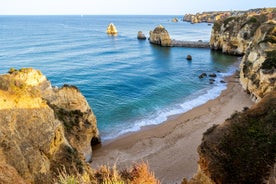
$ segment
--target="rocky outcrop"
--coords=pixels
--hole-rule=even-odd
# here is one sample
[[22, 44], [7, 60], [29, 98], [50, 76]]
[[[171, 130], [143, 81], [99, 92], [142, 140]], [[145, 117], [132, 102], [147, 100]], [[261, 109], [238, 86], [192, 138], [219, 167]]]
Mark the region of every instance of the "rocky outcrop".
[[209, 48], [210, 46], [209, 47], [209, 42], [197, 41], [186, 41], [174, 40], [174, 38], [171, 42], [171, 46], [174, 47], [181, 47], [196, 48]]
[[112, 23], [110, 23], [107, 28], [106, 33], [112, 35], [117, 35], [118, 33], [118, 32], [115, 25]]
[[254, 105], [251, 109], [244, 109], [244, 112], [239, 113], [235, 113], [221, 125], [215, 125], [207, 130], [204, 134], [201, 145], [198, 148], [200, 158], [199, 163], [199, 171], [191, 181], [184, 180], [183, 183], [214, 183], [218, 184], [227, 183], [269, 183], [268, 180], [273, 181], [273, 177], [275, 180], [275, 171], [274, 167], [275, 163], [276, 143], [275, 135], [276, 129], [275, 123], [276, 117], [275, 108], [276, 110], [276, 92], [274, 91], [265, 96], [259, 103]]
[[28, 68], [30, 69], [11, 70], [9, 74], [0, 75], [0, 154], [1, 166], [8, 166], [16, 171], [20, 177], [22, 177], [26, 183], [52, 183], [58, 172], [64, 169], [69, 173], [77, 173], [89, 175], [91, 171], [90, 167], [84, 162], [84, 156], [91, 156], [91, 141], [94, 143], [99, 143], [100, 139], [95, 117], [91, 109], [85, 99], [76, 87], [68, 86], [64, 86], [61, 88], [53, 88], [50, 83], [40, 71]]
[[174, 23], [178, 22], [178, 18], [174, 18], [170, 21], [172, 22], [176, 22]]
[[224, 53], [235, 55], [244, 55], [240, 66], [241, 70], [240, 75], [240, 80], [243, 87], [249, 93], [257, 100], [259, 100], [266, 94], [275, 89], [276, 74], [275, 72], [276, 64], [275, 66], [276, 32], [275, 28], [276, 22], [276, 9], [270, 8], [268, 9], [261, 9], [259, 13], [249, 11], [240, 16], [226, 18], [215, 22], [212, 30], [210, 42], [210, 47], [215, 50], [220, 50]]
[[192, 60], [192, 56], [191, 55], [187, 55], [186, 58], [188, 60]]
[[206, 22], [208, 23], [212, 23], [216, 21], [217, 20], [228, 17], [233, 14], [230, 14], [232, 13], [228, 11], [224, 12], [220, 11], [216, 11], [214, 12], [207, 12], [192, 14], [185, 14], [183, 18], [183, 21], [190, 22], [193, 24], [198, 23]]
[[276, 21], [271, 20], [259, 26], [254, 35], [252, 40], [249, 45], [240, 65], [240, 81], [244, 89], [247, 91], [258, 101], [262, 98], [268, 93], [276, 89], [276, 28]]
[[246, 14], [260, 14], [264, 12], [271, 11], [269, 10], [273, 8], [268, 9], [268, 8], [263, 9], [257, 8], [259, 9], [253, 9], [245, 11], [217, 11], [205, 12], [193, 14], [185, 14], [183, 18], [183, 21], [190, 22], [193, 24], [196, 23], [201, 23], [205, 22], [209, 23], [213, 23], [216, 21], [224, 19], [229, 17], [236, 16], [240, 16]]
[[189, 41], [171, 40], [170, 36], [168, 32], [163, 26], [160, 25], [153, 30], [155, 31], [150, 31], [150, 35], [149, 39], [150, 43], [166, 47], [181, 47], [198, 48], [209, 48], [209, 42], [197, 41]]
[[168, 32], [163, 26], [160, 25], [157, 27], [152, 31], [150, 31], [149, 35], [150, 35], [149, 39], [150, 43], [158, 45], [167, 47], [170, 46], [171, 46], [171, 40], [170, 36]]
[[[183, 179], [183, 184], [209, 183], [208, 184], [219, 183], [275, 183], [275, 178], [276, 172], [275, 167], [276, 139], [275, 135], [276, 129], [275, 123], [276, 115], [275, 111], [276, 107], [276, 89], [275, 85], [276, 77], [276, 19], [276, 9], [262, 9], [258, 14], [250, 12], [238, 17], [231, 17], [215, 22], [213, 28], [211, 42], [212, 49], [221, 50], [225, 53], [237, 55], [244, 55], [240, 65], [240, 81], [244, 89], [254, 97], [258, 102], [250, 109], [245, 107], [243, 112], [236, 112], [222, 124], [211, 127], [204, 133], [201, 145], [197, 148], [200, 157], [198, 173], [189, 181]], [[204, 77], [203, 74], [200, 78]]]
[[256, 31], [260, 25], [266, 22], [267, 20], [275, 18], [274, 9], [264, 9], [259, 15], [254, 12], [249, 12], [244, 14], [240, 16], [232, 16], [225, 19], [221, 19], [215, 22], [212, 29], [210, 43], [210, 47], [215, 50], [220, 50], [224, 53], [234, 55], [243, 55], [248, 47], [254, 36]]
[[142, 31], [138, 31], [137, 38], [137, 39], [141, 40], [145, 40], [146, 38], [146, 37], [143, 33]]

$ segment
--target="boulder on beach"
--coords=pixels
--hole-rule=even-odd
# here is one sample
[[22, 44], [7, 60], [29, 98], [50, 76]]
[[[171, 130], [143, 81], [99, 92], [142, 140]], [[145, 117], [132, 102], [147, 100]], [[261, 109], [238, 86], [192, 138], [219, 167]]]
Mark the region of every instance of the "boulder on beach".
[[106, 33], [112, 35], [117, 35], [118, 33], [118, 32], [115, 25], [112, 23], [110, 23], [107, 28]]
[[186, 58], [188, 60], [192, 60], [192, 56], [191, 55], [187, 55]]
[[143, 33], [142, 31], [138, 31], [137, 38], [137, 39], [144, 40], [146, 39], [146, 37]]
[[171, 46], [171, 39], [169, 34], [167, 30], [161, 25], [157, 26], [153, 31], [150, 31], [150, 37], [149, 39], [150, 43], [162, 46]]

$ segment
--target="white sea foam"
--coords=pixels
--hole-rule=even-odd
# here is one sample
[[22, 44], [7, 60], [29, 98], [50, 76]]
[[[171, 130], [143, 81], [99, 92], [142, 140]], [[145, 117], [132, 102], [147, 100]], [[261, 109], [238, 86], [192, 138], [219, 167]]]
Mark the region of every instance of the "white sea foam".
[[219, 81], [224, 79], [222, 78], [229, 76], [233, 74], [235, 70], [235, 67], [231, 67], [227, 73], [218, 73], [217, 75], [216, 82], [212, 85], [214, 86], [207, 89], [203, 89], [189, 96], [184, 97], [182, 102], [173, 105], [166, 108], [161, 109], [157, 109], [154, 113], [149, 114], [142, 118], [137, 120], [125, 123], [126, 127], [122, 128], [121, 126], [119, 129], [112, 129], [112, 133], [109, 132], [108, 136], [103, 136], [103, 141], [110, 140], [125, 134], [138, 131], [143, 127], [151, 125], [155, 125], [163, 123], [165, 121], [171, 116], [186, 112], [192, 109], [205, 103], [210, 100], [217, 98], [221, 93], [222, 91], [226, 89], [227, 84], [226, 83], [222, 83]]

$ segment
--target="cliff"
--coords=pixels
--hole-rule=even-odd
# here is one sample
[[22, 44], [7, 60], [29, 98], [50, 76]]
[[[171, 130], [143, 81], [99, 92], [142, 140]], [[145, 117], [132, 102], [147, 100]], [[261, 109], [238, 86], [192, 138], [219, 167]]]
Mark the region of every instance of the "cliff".
[[267, 11], [267, 9], [262, 9], [258, 8], [260, 9], [253, 9], [245, 11], [215, 11], [205, 12], [193, 14], [185, 14], [183, 17], [183, 21], [185, 21], [193, 23], [203, 23], [201, 22], [213, 23], [216, 21], [227, 18], [228, 17], [235, 16], [239, 16], [250, 13], [251, 14], [259, 14], [265, 11]]
[[[275, 179], [275, 174], [274, 166], [275, 162], [276, 144], [276, 93], [272, 92], [264, 97], [261, 101], [250, 109], [240, 113], [235, 113], [221, 125], [215, 125], [207, 130], [204, 134], [201, 145], [198, 148], [200, 159], [199, 161], [200, 171], [197, 175], [201, 175], [201, 179], [204, 178], [204, 183], [263, 183], [264, 181], [271, 182], [269, 179]], [[268, 178], [271, 174], [272, 178]]]
[[276, 78], [276, 21], [271, 20], [264, 23], [259, 26], [254, 35], [247, 49], [240, 65], [240, 81], [244, 89], [247, 91], [258, 101], [262, 98], [268, 93], [276, 89], [276, 84], [275, 86]]
[[92, 111], [84, 97], [76, 87], [66, 85], [61, 88], [53, 88], [50, 83], [40, 71], [29, 68], [18, 70], [10, 70], [9, 74], [0, 75], [0, 161], [1, 169], [6, 167], [8, 171], [1, 175], [0, 179], [0, 183], [15, 183], [8, 175], [12, 173], [19, 178], [21, 178], [22, 183], [52, 183], [59, 173], [65, 169], [67, 173], [78, 173], [82, 175], [87, 175], [92, 177], [91, 170], [84, 160], [85, 157], [90, 157], [92, 150], [90, 145], [99, 143], [100, 139], [95, 117]]
[[269, 8], [271, 9], [263, 9], [258, 15], [254, 12], [248, 12], [240, 16], [226, 18], [215, 22], [212, 30], [210, 42], [210, 47], [214, 50], [220, 50], [224, 53], [234, 55], [244, 55], [240, 66], [241, 70], [240, 75], [240, 80], [243, 87], [249, 93], [257, 100], [259, 100], [266, 94], [276, 88], [275, 85], [276, 78], [275, 69], [276, 67], [275, 62], [276, 35], [276, 31], [275, 27], [276, 23], [276, 9]]
[[275, 87], [276, 75], [275, 71], [276, 67], [276, 32], [275, 9], [264, 10], [259, 14], [245, 13], [243, 16], [231, 17], [215, 22], [213, 27], [211, 41], [211, 47], [216, 50], [221, 50], [225, 53], [243, 56], [240, 66], [240, 81], [244, 89], [253, 96], [257, 103], [251, 109], [245, 108], [243, 112], [236, 112], [228, 119], [223, 123], [219, 125], [215, 125], [207, 130], [203, 135], [202, 142], [198, 148], [199, 158], [199, 168], [197, 173], [189, 182], [183, 179], [183, 183], [206, 183], [210, 184], [215, 183], [275, 183], [276, 174], [275, 169], [276, 165], [275, 161], [276, 145], [276, 89]]
[[223, 19], [221, 19], [215, 22], [212, 29], [210, 41], [210, 47], [215, 50], [221, 50], [223, 53], [235, 55], [243, 55], [248, 47], [254, 36], [256, 31], [260, 26], [260, 25], [264, 23], [268, 20], [272, 20], [276, 15], [276, 9], [267, 9], [267, 11], [263, 10], [262, 13], [258, 14], [250, 12], [244, 14], [240, 16], [233, 16]]

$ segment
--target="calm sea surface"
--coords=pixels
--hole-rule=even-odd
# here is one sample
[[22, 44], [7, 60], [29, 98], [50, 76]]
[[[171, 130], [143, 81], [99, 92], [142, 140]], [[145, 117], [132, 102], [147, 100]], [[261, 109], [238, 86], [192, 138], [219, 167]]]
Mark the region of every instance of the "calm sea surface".
[[[42, 71], [52, 83], [53, 86], [60, 86], [66, 84], [76, 85], [87, 99], [97, 118], [99, 127], [103, 140], [112, 139], [124, 133], [137, 130], [146, 125], [158, 124], [167, 119], [168, 116], [186, 111], [218, 96], [222, 90], [226, 88], [226, 84], [218, 82], [225, 76], [232, 74], [235, 70], [234, 64], [237, 58], [210, 51], [209, 49], [180, 48], [163, 48], [149, 44], [148, 40], [140, 41], [136, 39], [137, 32], [142, 31], [147, 37], [150, 31], [160, 24], [164, 26], [170, 34], [172, 39], [195, 41], [201, 40], [208, 41], [210, 37], [211, 27], [206, 24], [193, 24], [182, 22], [174, 23], [169, 21], [176, 16], [0, 16], [0, 73], [5, 73], [11, 68], [33, 67]], [[199, 80], [198, 76], [203, 72], [210, 73], [216, 72], [218, 76], [214, 84], [210, 86], [208, 78]], [[107, 26], [111, 21], [115, 24], [119, 32], [118, 37], [109, 36], [105, 33]], [[192, 55], [193, 59], [190, 63], [185, 59], [187, 54]]]

